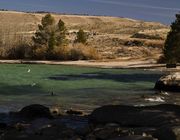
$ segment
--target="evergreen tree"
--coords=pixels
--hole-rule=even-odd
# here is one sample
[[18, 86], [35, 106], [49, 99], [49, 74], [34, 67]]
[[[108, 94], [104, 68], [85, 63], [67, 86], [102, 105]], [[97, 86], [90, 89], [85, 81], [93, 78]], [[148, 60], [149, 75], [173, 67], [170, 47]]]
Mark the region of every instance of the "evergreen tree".
[[67, 43], [66, 34], [67, 30], [65, 26], [65, 23], [60, 19], [57, 25], [57, 38], [56, 36], [57, 44], [55, 45], [60, 46], [68, 44]]
[[49, 14], [47, 14], [46, 16], [45, 14], [45, 18], [44, 16], [41, 21], [41, 25], [38, 25], [38, 30], [36, 32], [34, 37], [33, 38], [34, 43], [36, 47], [40, 47], [45, 46], [49, 48], [50, 48], [54, 47], [51, 45], [55, 43], [52, 43], [56, 41], [51, 39], [53, 39], [52, 36], [54, 31], [55, 21], [53, 17]]
[[163, 52], [164, 52], [164, 60], [168, 63], [175, 63], [180, 62], [180, 14], [177, 14], [176, 17], [175, 23], [174, 21], [171, 26], [171, 30], [168, 34], [167, 39], [166, 39]]
[[57, 25], [55, 23], [55, 19], [50, 15], [52, 14], [48, 14], [43, 17], [41, 21], [41, 25], [38, 25], [38, 30], [36, 32], [34, 37], [33, 38], [34, 43], [35, 47], [47, 47], [47, 50], [48, 52], [53, 50], [54, 48], [59, 46], [64, 45], [67, 40], [66, 39], [66, 30], [64, 22], [61, 20], [60, 19]]
[[75, 42], [75, 43], [79, 43], [86, 44], [87, 40], [87, 34], [81, 29], [77, 32], [77, 36]]

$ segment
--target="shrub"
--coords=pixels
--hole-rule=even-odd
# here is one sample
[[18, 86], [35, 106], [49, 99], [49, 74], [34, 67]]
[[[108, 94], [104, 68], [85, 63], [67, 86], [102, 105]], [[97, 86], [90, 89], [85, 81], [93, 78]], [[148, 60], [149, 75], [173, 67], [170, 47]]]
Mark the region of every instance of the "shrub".
[[69, 46], [61, 46], [63, 47], [58, 47], [54, 49], [54, 51], [53, 55], [54, 55], [56, 60], [68, 60], [69, 58], [70, 53], [70, 49]]
[[135, 34], [131, 36], [131, 38], [135, 38], [146, 39], [159, 40], [163, 40], [163, 39], [160, 35], [156, 34], [155, 35], [151, 35], [140, 33], [135, 33]]
[[74, 47], [70, 49], [69, 59], [72, 60], [84, 60], [85, 58], [84, 54], [83, 53], [82, 48], [80, 48], [77, 46]]
[[46, 55], [47, 49], [46, 47], [39, 47], [41, 48], [37, 48], [33, 50], [32, 59], [45, 60], [46, 59]]
[[6, 57], [10, 59], [23, 59], [28, 57], [29, 45], [27, 44], [20, 44], [16, 46], [14, 46], [12, 47], [7, 50], [6, 54], [7, 56]]
[[100, 59], [100, 56], [95, 48], [90, 47], [80, 43], [79, 43], [75, 45], [70, 49], [70, 59], [73, 60], [86, 60], [93, 59], [95, 60]]
[[127, 41], [123, 44], [126, 46], [143, 46], [144, 44], [144, 42], [137, 40], [129, 40], [131, 41]]
[[87, 40], [87, 34], [81, 29], [77, 32], [77, 36], [75, 42], [75, 43], [79, 43], [86, 44]]

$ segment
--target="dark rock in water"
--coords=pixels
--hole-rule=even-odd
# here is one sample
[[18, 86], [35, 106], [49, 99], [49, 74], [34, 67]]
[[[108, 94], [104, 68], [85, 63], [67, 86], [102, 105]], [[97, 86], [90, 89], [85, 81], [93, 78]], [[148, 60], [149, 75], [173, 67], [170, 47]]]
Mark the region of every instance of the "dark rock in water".
[[156, 131], [154, 135], [154, 137], [158, 138], [158, 140], [180, 140], [180, 125], [178, 126], [163, 126]]
[[44, 118], [52, 118], [49, 108], [46, 107], [42, 105], [36, 104], [32, 105], [27, 106], [20, 110], [20, 112], [18, 113], [20, 117], [22, 117], [28, 119]]
[[5, 123], [0, 123], [0, 129], [6, 129], [7, 128], [7, 124]]
[[90, 114], [89, 119], [90, 123], [97, 124], [115, 123], [119, 123], [121, 126], [130, 127], [159, 127], [168, 124], [176, 124], [174, 125], [180, 124], [180, 106], [176, 105], [163, 104], [161, 105], [152, 106], [142, 107], [125, 106], [121, 105], [114, 105], [104, 106], [96, 109]]
[[67, 110], [66, 113], [70, 115], [82, 115], [83, 113], [84, 112], [80, 111], [69, 109], [71, 110]]
[[111, 139], [109, 140], [155, 140], [155, 139], [151, 137], [147, 137], [135, 135], [131, 135], [133, 136], [119, 137]]
[[179, 92], [180, 92], [180, 73], [178, 72], [176, 73], [170, 74], [162, 77], [157, 81], [154, 88], [158, 90], [166, 91]]

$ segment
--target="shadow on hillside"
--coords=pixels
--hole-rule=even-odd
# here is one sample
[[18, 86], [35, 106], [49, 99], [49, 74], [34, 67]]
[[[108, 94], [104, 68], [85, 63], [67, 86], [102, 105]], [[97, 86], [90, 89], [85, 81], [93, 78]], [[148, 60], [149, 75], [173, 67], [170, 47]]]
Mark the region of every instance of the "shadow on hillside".
[[115, 74], [100, 72], [96, 72], [98, 73], [86, 73], [77, 75], [73, 74], [67, 75], [56, 75], [49, 77], [49, 79], [54, 80], [68, 81], [77, 80], [85, 80], [89, 79], [106, 80], [110, 80], [118, 82], [123, 82], [127, 83], [132, 82], [155, 82], [163, 75], [159, 74], [146, 74], [142, 73], [128, 74]]

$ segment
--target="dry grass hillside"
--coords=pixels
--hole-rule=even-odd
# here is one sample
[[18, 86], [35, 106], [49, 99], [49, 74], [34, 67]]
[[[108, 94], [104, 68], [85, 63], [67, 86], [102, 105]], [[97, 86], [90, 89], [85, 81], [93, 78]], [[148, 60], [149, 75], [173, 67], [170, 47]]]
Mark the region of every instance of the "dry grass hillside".
[[[159, 23], [139, 21], [140, 20], [134, 20], [125, 18], [96, 16], [89, 16], [67, 15], [61, 15], [53, 14], [53, 15], [57, 21], [61, 19], [65, 22], [68, 29], [68, 37], [72, 42], [75, 37], [76, 32], [81, 28], [85, 30], [89, 35], [88, 42], [89, 46], [96, 48], [101, 54], [105, 58], [120, 58], [124, 57], [143, 58], [157, 58], [161, 53], [162, 47], [168, 31], [169, 31], [169, 27]], [[0, 42], [11, 42], [14, 38], [14, 36], [21, 35], [22, 39], [29, 40], [37, 28], [37, 26], [40, 22], [41, 18], [46, 14], [28, 13], [9, 11], [0, 11]]]

